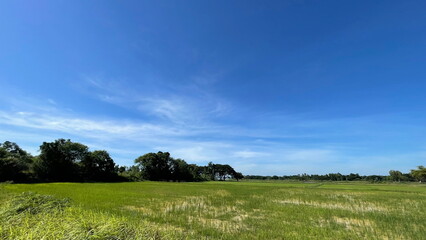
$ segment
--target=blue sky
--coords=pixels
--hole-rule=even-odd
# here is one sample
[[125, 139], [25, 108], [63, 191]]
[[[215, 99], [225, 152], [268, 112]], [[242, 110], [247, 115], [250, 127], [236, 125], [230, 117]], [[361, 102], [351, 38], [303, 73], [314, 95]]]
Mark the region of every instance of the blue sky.
[[41, 142], [66, 138], [86, 144], [92, 149], [107, 149], [119, 165], [131, 165], [136, 157], [149, 152], [166, 151], [191, 163], [204, 164], [210, 161], [229, 164], [245, 174], [283, 175], [304, 173], [321, 174], [332, 172], [370, 174], [386, 174], [391, 168], [406, 172], [426, 162], [426, 1], [228, 1], [0, 1], [0, 141], [11, 140], [36, 155]]

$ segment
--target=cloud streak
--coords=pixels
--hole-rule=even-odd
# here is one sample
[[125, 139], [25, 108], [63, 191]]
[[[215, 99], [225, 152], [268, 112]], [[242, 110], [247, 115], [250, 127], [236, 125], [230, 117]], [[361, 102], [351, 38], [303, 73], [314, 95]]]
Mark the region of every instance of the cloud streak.
[[[93, 77], [85, 76], [84, 79], [89, 90], [85, 90], [92, 96], [94, 91], [98, 100], [99, 100], [125, 108], [135, 109], [144, 114], [157, 117], [163, 120], [176, 124], [200, 124], [204, 122], [209, 122], [211, 118], [222, 116], [229, 112], [230, 104], [223, 100], [203, 90], [195, 84], [177, 87], [173, 87], [169, 86], [164, 88], [146, 89], [142, 87], [136, 92], [133, 88], [129, 88], [119, 81], [102, 79], [98, 77]], [[182, 92], [186, 92], [186, 94], [178, 94]]]
[[[117, 121], [101, 121], [60, 115], [57, 111], [55, 114], [24, 112], [10, 112], [0, 111], [0, 126], [12, 126], [19, 129], [21, 133], [34, 139], [48, 140], [43, 138], [51, 133], [49, 138], [65, 135], [88, 141], [89, 146], [107, 149], [124, 160], [120, 164], [129, 164], [138, 154], [143, 154], [142, 150], [155, 151], [171, 151], [173, 155], [195, 163], [206, 163], [210, 161], [221, 163], [237, 164], [242, 167], [247, 166], [253, 161], [284, 162], [298, 161], [306, 157], [312, 157], [317, 159], [324, 152], [305, 149], [294, 149], [290, 150], [288, 146], [276, 143], [259, 149], [257, 142], [225, 140], [196, 140], [203, 134], [209, 135], [213, 132], [207, 129], [203, 131], [199, 129], [194, 130], [190, 128], [182, 129], [143, 123], [124, 123]], [[257, 151], [249, 150], [242, 151], [239, 149], [252, 149], [257, 147]], [[133, 156], [126, 161], [122, 158]], [[216, 132], [226, 136], [226, 132]], [[9, 131], [5, 136], [14, 134]], [[123, 145], [124, 140], [127, 144]]]
[[[389, 164], [398, 165], [398, 161], [409, 161], [409, 157], [383, 150], [380, 154], [372, 154], [370, 149], [377, 150], [381, 139], [397, 138], [409, 132], [419, 132], [422, 126], [401, 126], [402, 121], [398, 121], [400, 129], [405, 128], [406, 132], [389, 131], [395, 126], [392, 122], [386, 121], [387, 117], [379, 116], [356, 118], [315, 120], [308, 115], [290, 116], [283, 114], [268, 114], [255, 116], [244, 125], [228, 124], [218, 124], [214, 117], [209, 119], [210, 111], [217, 112], [217, 117], [227, 110], [216, 110], [213, 99], [205, 108], [190, 97], [176, 97], [172, 95], [162, 98], [147, 94], [143, 99], [131, 93], [124, 97], [126, 89], [121, 89], [123, 85], [116, 83], [106, 84], [95, 82], [90, 84], [95, 86], [94, 96], [106, 96], [101, 101], [137, 110], [142, 113], [141, 117], [124, 120], [120, 118], [97, 117], [92, 115], [86, 116], [70, 110], [64, 111], [58, 102], [48, 98], [44, 101], [25, 98], [20, 100], [10, 97], [9, 108], [0, 108], [0, 131], [3, 141], [16, 139], [35, 154], [42, 141], [51, 141], [58, 138], [70, 138], [88, 145], [92, 148], [108, 150], [117, 162], [122, 165], [130, 165], [136, 157], [147, 152], [160, 151], [170, 151], [174, 157], [182, 158], [191, 163], [205, 164], [210, 161], [229, 164], [246, 174], [282, 174], [344, 172], [357, 171], [362, 174], [365, 167], [358, 163], [368, 164], [370, 173], [385, 173], [390, 169], [383, 169], [383, 165]], [[411, 157], [416, 159], [422, 157], [422, 151], [417, 149]], [[341, 142], [342, 137], [352, 137], [351, 143]], [[109, 95], [113, 87], [118, 89], [113, 95]], [[413, 166], [420, 164], [411, 160]], [[4, 101], [9, 99], [3, 96]]]
[[22, 127], [57, 131], [94, 138], [102, 137], [106, 134], [118, 138], [139, 137], [164, 136], [179, 136], [188, 134], [183, 130], [174, 128], [170, 128], [163, 126], [144, 123], [126, 123], [115, 121], [101, 121], [70, 117], [62, 117], [30, 112], [23, 112], [7, 113], [3, 111], [0, 111], [0, 123], [3, 124], [18, 126]]

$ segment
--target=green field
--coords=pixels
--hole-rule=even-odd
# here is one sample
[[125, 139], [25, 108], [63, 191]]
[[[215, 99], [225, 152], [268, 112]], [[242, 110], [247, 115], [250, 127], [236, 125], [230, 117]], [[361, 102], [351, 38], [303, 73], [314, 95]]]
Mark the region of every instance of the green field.
[[[213, 182], [191, 183], [139, 182], [137, 183], [60, 183], [38, 184], [3, 184], [0, 188], [1, 211], [2, 221], [0, 231], [0, 237], [4, 239], [169, 239], [426, 239], [426, 186], [421, 184], [312, 183], [266, 182]], [[39, 213], [24, 212], [19, 214], [9, 210], [17, 204], [15, 195], [23, 192], [34, 192], [45, 195], [52, 195], [57, 199], [68, 198], [72, 199], [70, 205], [59, 210], [43, 211]]]

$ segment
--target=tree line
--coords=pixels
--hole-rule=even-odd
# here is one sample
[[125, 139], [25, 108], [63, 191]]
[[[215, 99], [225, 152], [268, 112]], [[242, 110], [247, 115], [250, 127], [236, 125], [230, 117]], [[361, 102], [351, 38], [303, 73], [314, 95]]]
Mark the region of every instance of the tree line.
[[390, 170], [388, 175], [364, 175], [362, 176], [356, 173], [351, 173], [346, 175], [339, 173], [331, 173], [322, 175], [314, 174], [310, 175], [305, 173], [304, 174], [290, 175], [279, 176], [275, 175], [271, 176], [249, 175], [244, 176], [245, 179], [260, 180], [284, 180], [307, 181], [358, 181], [381, 182], [385, 181], [402, 182], [412, 182], [417, 181], [422, 182], [426, 182], [426, 168], [423, 166], [418, 166], [417, 169], [410, 170], [410, 173], [403, 173], [397, 170]]
[[207, 166], [199, 166], [195, 164], [188, 164], [185, 160], [172, 158], [168, 152], [148, 153], [135, 159], [135, 165], [129, 167], [117, 165], [106, 150], [101, 150], [90, 151], [86, 145], [68, 140], [62, 139], [58, 139], [53, 142], [43, 142], [40, 148], [40, 154], [37, 156], [33, 156], [26, 151], [20, 148], [18, 144], [8, 141], [0, 144], [0, 182], [6, 181], [23, 182], [103, 182], [126, 181], [140, 181], [144, 180], [161, 181], [194, 181], [221, 180], [234, 179], [238, 180], [243, 178], [242, 174], [234, 170], [230, 165], [214, 164], [210, 162]]
[[331, 173], [323, 175], [316, 175], [302, 174], [286, 176], [269, 176], [249, 175], [243, 176], [241, 172], [237, 172], [228, 164], [214, 164], [210, 162], [207, 166], [199, 166], [195, 164], [188, 164], [185, 160], [171, 157], [169, 152], [147, 153], [135, 159], [133, 166], [120, 166], [116, 164], [107, 151], [103, 150], [90, 151], [86, 145], [69, 140], [58, 139], [53, 142], [42, 142], [39, 156], [33, 156], [21, 148], [15, 143], [8, 141], [0, 144], [0, 182], [6, 181], [23, 182], [99, 182], [152, 180], [153, 181], [208, 181], [233, 179], [238, 180], [242, 179], [271, 180], [326, 181], [369, 181], [373, 182], [390, 181], [402, 182], [407, 181], [415, 181], [426, 182], [426, 168], [422, 165], [406, 174], [396, 170], [390, 170], [388, 175], [373, 175], [363, 176], [353, 173], [346, 175], [338, 173]]

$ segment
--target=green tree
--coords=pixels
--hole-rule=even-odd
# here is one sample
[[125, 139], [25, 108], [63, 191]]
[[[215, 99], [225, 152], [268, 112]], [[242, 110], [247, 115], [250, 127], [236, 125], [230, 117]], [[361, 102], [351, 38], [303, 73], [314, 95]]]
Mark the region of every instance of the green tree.
[[234, 176], [233, 176], [238, 182], [239, 180], [244, 178], [244, 175], [240, 172], [235, 172]]
[[82, 173], [85, 180], [94, 181], [113, 181], [117, 179], [117, 172], [115, 168], [115, 164], [113, 160], [110, 156], [108, 152], [104, 150], [96, 150], [98, 151], [88, 152], [82, 160], [80, 164]]
[[359, 174], [351, 173], [350, 174], [346, 176], [346, 180], [348, 181], [352, 181], [361, 180], [361, 176]]
[[208, 180], [203, 174], [205, 167], [201, 166], [197, 166], [196, 164], [190, 164], [189, 163], [188, 168], [192, 176], [193, 181], [204, 181]]
[[18, 182], [27, 181], [29, 177], [28, 174], [29, 167], [32, 161], [32, 156], [28, 153], [19, 147], [16, 143], [6, 141], [0, 145], [0, 181], [16, 181]]
[[418, 169], [412, 170], [411, 171], [411, 175], [417, 180], [421, 182], [425, 182], [426, 180], [426, 168], [423, 166], [418, 166]]
[[[157, 153], [149, 153], [141, 156], [135, 159], [136, 167], [140, 170], [140, 174], [143, 179], [155, 181], [167, 181], [171, 180], [176, 181], [194, 181], [217, 180], [225, 180], [229, 178], [234, 178], [238, 180], [243, 178], [242, 174], [236, 172], [230, 165], [214, 164], [211, 162], [206, 166], [198, 166], [194, 164], [188, 164], [182, 159], [173, 159], [168, 152], [159, 152]], [[127, 175], [126, 171], [122, 171], [121, 176]]]
[[142, 178], [142, 173], [139, 167], [135, 165], [128, 167], [124, 166], [120, 166], [118, 169], [118, 174], [121, 179], [121, 180], [125, 180], [133, 182], [140, 181], [144, 178]]
[[194, 177], [188, 164], [184, 160], [180, 159], [173, 159], [169, 162], [171, 163], [171, 168], [172, 180], [177, 181], [194, 181]]
[[34, 171], [39, 180], [46, 181], [77, 181], [81, 179], [79, 168], [80, 162], [88, 155], [88, 147], [82, 144], [69, 141], [71, 140], [59, 139], [52, 142], [44, 142], [40, 147], [40, 154], [34, 164]]
[[235, 171], [230, 165], [224, 164], [226, 165], [218, 164], [213, 164], [214, 171], [215, 175], [215, 178], [220, 180], [224, 181], [228, 178], [230, 178], [234, 177], [236, 172]]
[[137, 164], [141, 171], [142, 178], [147, 180], [158, 181], [170, 180], [172, 175], [171, 168], [171, 163], [172, 159], [168, 152], [163, 152], [159, 151], [158, 153], [149, 153], [139, 157], [135, 159], [135, 163]]
[[402, 180], [403, 180], [404, 176], [403, 176], [402, 172], [395, 170], [390, 170], [389, 173], [390, 180], [394, 181], [398, 181], [398, 182]]
[[344, 179], [343, 180], [343, 175], [339, 173], [330, 173], [326, 176], [328, 176], [329, 180], [334, 181], [343, 181]]
[[204, 169], [204, 174], [207, 180], [209, 180], [214, 181], [215, 179], [216, 174], [215, 170], [216, 172], [215, 164], [214, 164], [211, 162], [209, 162], [207, 166]]

